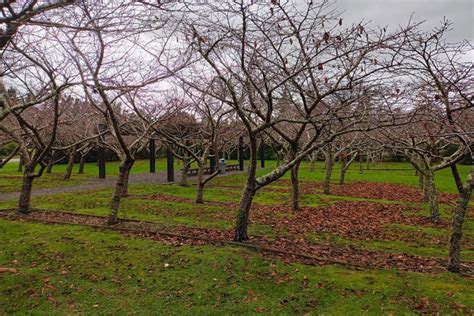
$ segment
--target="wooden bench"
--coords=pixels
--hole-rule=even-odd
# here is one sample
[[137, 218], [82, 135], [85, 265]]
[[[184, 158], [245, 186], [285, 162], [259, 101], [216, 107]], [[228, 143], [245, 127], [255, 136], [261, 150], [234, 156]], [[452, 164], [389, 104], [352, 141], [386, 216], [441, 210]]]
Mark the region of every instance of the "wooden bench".
[[226, 165], [225, 167], [226, 171], [238, 171], [241, 169], [239, 168], [240, 166], [239, 164], [235, 164], [233, 165]]
[[[237, 164], [233, 165], [226, 165], [225, 168], [226, 171], [238, 171], [239, 169], [239, 165]], [[200, 168], [191, 168], [193, 169], [189, 169], [187, 173], [189, 177], [190, 176], [197, 176], [199, 169]], [[210, 174], [211, 168], [209, 167], [205, 167], [204, 170], [204, 174]]]

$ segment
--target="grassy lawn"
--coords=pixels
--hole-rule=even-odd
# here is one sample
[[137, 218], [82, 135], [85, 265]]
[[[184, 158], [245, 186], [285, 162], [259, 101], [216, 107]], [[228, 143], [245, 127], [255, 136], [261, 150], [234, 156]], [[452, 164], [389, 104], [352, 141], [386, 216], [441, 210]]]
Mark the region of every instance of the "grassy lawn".
[[[418, 185], [418, 178], [413, 176], [414, 172], [410, 165], [406, 163], [389, 163], [371, 164], [369, 170], [365, 170], [365, 163], [362, 173], [359, 173], [359, 165], [355, 162], [350, 168], [346, 175], [347, 181], [360, 181], [383, 182], [406, 184], [415, 186]], [[84, 171], [84, 174], [77, 174], [78, 164], [74, 165], [73, 173], [71, 179], [67, 180], [63, 179], [66, 167], [66, 164], [61, 164], [55, 165], [51, 174], [44, 173], [42, 177], [35, 179], [34, 184], [35, 189], [59, 187], [62, 186], [72, 186], [84, 183], [93, 178], [98, 178], [98, 167], [96, 163], [86, 163]], [[10, 162], [0, 170], [0, 193], [15, 192], [21, 188], [22, 178], [22, 173], [17, 171], [18, 166], [18, 162]], [[300, 180], [321, 181], [324, 177], [323, 162], [317, 162], [315, 171], [311, 173], [309, 163], [303, 163], [300, 169]], [[440, 191], [451, 192], [455, 193], [456, 189], [449, 169], [445, 169], [437, 172], [436, 184]], [[139, 160], [134, 163], [131, 173], [134, 174], [149, 173], [149, 160]], [[118, 171], [119, 162], [107, 162], [107, 176], [116, 176]], [[166, 160], [161, 158], [156, 160], [156, 168], [157, 172], [166, 170]], [[245, 175], [233, 176], [233, 178], [228, 184], [234, 183], [237, 185], [244, 183]], [[276, 161], [267, 161], [265, 170], [259, 171], [260, 175], [276, 166]], [[338, 180], [340, 169], [336, 163], [332, 177], [334, 181]], [[467, 174], [469, 166], [464, 166], [460, 165], [461, 176]], [[175, 160], [175, 173], [178, 173], [181, 167], [179, 162]], [[237, 164], [237, 161], [228, 161], [227, 164]], [[385, 170], [390, 168], [397, 169], [389, 171]], [[289, 174], [282, 178], [289, 179]], [[193, 163], [192, 168], [198, 167]]]
[[[465, 314], [474, 313], [474, 278], [446, 273], [424, 273], [387, 269], [357, 269], [334, 265], [312, 266], [295, 263], [288, 264], [250, 250], [231, 246], [174, 246], [148, 240], [129, 237], [113, 232], [66, 225], [49, 225], [0, 220], [0, 267], [13, 267], [19, 270], [18, 274], [0, 273], [0, 314], [24, 314], [32, 311], [39, 314], [224, 314], [344, 314], [417, 314], [422, 313]], [[441, 204], [441, 213], [445, 226], [391, 222], [383, 224], [381, 237], [359, 238], [336, 231], [316, 229], [295, 234], [290, 225], [299, 215], [289, 210], [288, 175], [281, 180], [263, 189], [256, 195], [251, 215], [250, 234], [263, 236], [270, 239], [278, 237], [299, 238], [311, 244], [353, 248], [393, 254], [404, 254], [446, 259], [451, 205]], [[130, 185], [131, 196], [122, 200], [120, 217], [154, 222], [163, 228], [196, 227], [224, 231], [231, 230], [234, 224], [235, 211], [245, 179], [244, 173], [214, 179], [205, 191], [206, 205], [194, 204], [195, 187], [182, 187], [175, 185]], [[423, 202], [319, 194], [317, 189], [324, 175], [321, 162], [312, 173], [308, 164], [302, 164], [300, 175], [302, 189], [311, 191], [301, 196], [302, 207], [317, 212], [343, 203], [402, 208], [401, 215], [422, 217], [429, 215]], [[33, 197], [32, 207], [107, 217], [112, 188], [86, 192]], [[416, 187], [418, 180], [408, 164], [374, 164], [360, 175], [358, 165], [354, 164], [346, 176], [347, 182], [364, 181], [400, 184]], [[474, 261], [474, 224], [471, 213], [465, 224], [462, 260]], [[441, 192], [457, 192], [448, 169], [437, 174], [437, 186]], [[271, 214], [279, 220], [288, 221], [289, 225], [275, 225], [265, 220], [264, 214]], [[147, 161], [139, 161], [134, 172], [148, 172]], [[0, 201], [0, 208], [14, 207], [17, 201]], [[468, 172], [468, 166], [459, 166], [462, 177]], [[95, 177], [92, 164], [87, 175]], [[267, 170], [274, 166], [274, 162], [267, 162]], [[337, 181], [338, 171], [336, 167], [333, 180]], [[390, 171], [380, 169], [398, 169]]]
[[0, 314], [109, 314], [114, 315], [145, 314], [209, 314], [213, 315], [269, 313], [274, 314], [303, 314], [354, 315], [365, 313], [372, 315], [426, 313], [437, 311], [446, 314], [463, 314], [474, 308], [474, 281], [448, 273], [432, 275], [384, 270], [356, 270], [335, 266], [314, 267], [297, 264], [288, 264], [262, 257], [258, 254], [241, 248], [201, 246], [169, 246], [146, 240], [126, 238], [116, 233], [95, 231], [87, 228], [6, 222], [0, 221], [0, 240], [2, 247], [0, 254], [0, 264], [13, 266], [20, 271], [16, 274], [4, 274], [0, 276]]

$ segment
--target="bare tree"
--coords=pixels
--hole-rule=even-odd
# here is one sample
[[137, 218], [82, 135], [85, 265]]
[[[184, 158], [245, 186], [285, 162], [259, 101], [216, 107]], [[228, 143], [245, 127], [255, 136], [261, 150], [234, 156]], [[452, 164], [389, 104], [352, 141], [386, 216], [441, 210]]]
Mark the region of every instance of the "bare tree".
[[109, 224], [118, 224], [118, 212], [121, 198], [127, 191], [129, 172], [136, 159], [136, 154], [145, 148], [154, 126], [162, 119], [163, 109], [162, 105], [156, 98], [157, 85], [186, 64], [185, 54], [176, 55], [178, 48], [168, 48], [174, 30], [171, 26], [166, 28], [167, 20], [161, 18], [157, 21], [152, 21], [147, 18], [151, 14], [144, 6], [135, 2], [121, 1], [106, 4], [93, 1], [83, 1], [62, 18], [74, 20], [78, 24], [59, 35], [68, 42], [64, 45], [70, 53], [70, 60], [76, 67], [80, 76], [84, 94], [88, 102], [103, 115], [103, 123], [107, 126], [121, 160], [118, 176], [110, 208]]
[[465, 196], [462, 181], [457, 170], [456, 164], [470, 149], [472, 144], [473, 125], [468, 123], [473, 106], [474, 80], [474, 67], [472, 63], [465, 61], [466, 54], [472, 51], [472, 45], [467, 42], [452, 44], [446, 41], [445, 36], [451, 24], [447, 21], [443, 21], [439, 27], [430, 32], [425, 32], [415, 29], [406, 32], [403, 48], [400, 52], [404, 58], [398, 70], [404, 76], [410, 81], [410, 89], [413, 89], [416, 97], [415, 106], [422, 107], [425, 113], [423, 117], [424, 122], [412, 128], [405, 142], [405, 153], [423, 177], [423, 183], [430, 205], [431, 215], [434, 221], [439, 220], [434, 179], [434, 171], [446, 168], [451, 168], [455, 182], [461, 196]]
[[[343, 22], [326, 1], [318, 3], [313, 2], [297, 6], [295, 0], [273, 5], [248, 4], [244, 0], [231, 3], [213, 3], [207, 8], [214, 13], [208, 15], [204, 8], [199, 19], [189, 23], [185, 31], [197, 52], [205, 62], [206, 67], [217, 79], [212, 96], [232, 107], [245, 127], [249, 140], [250, 159], [247, 182], [239, 205], [234, 240], [246, 240], [250, 207], [254, 196], [259, 189], [271, 183], [299, 164], [308, 154], [326, 145], [339, 135], [369, 126], [362, 121], [367, 121], [367, 109], [362, 106], [355, 112], [353, 102], [336, 103], [336, 96], [343, 91], [358, 91], [371, 90], [371, 82], [376, 79], [383, 83], [383, 77], [374, 74], [391, 66], [392, 56], [385, 56], [375, 62], [375, 51], [382, 57], [384, 48], [397, 38], [399, 34], [387, 34], [383, 31], [368, 31], [362, 24], [344, 29]], [[284, 140], [289, 153], [279, 167], [260, 177], [256, 177], [259, 135], [270, 129]], [[327, 133], [328, 126], [337, 121], [345, 122]], [[313, 137], [303, 142], [301, 136], [311, 129]], [[285, 128], [288, 122], [292, 123], [292, 128]], [[284, 113], [292, 113], [289, 119]], [[188, 78], [187, 82], [192, 84], [192, 79]], [[198, 85], [194, 84], [194, 88], [199, 89]]]
[[[4, 95], [2, 111], [0, 115], [0, 130], [6, 134], [12, 141], [18, 144], [24, 168], [23, 184], [21, 189], [18, 209], [22, 214], [30, 211], [30, 197], [34, 179], [42, 175], [46, 167], [46, 162], [51, 153], [51, 149], [56, 140], [57, 133], [60, 122], [61, 109], [67, 105], [68, 98], [63, 96], [64, 90], [70, 86], [70, 76], [64, 57], [52, 43], [44, 44], [43, 39], [50, 35], [47, 29], [36, 27], [30, 29], [24, 28], [21, 34], [17, 32], [15, 39], [10, 41], [9, 48], [3, 52], [2, 67], [5, 72], [5, 76], [14, 86], [15, 93]], [[31, 36], [33, 29], [36, 36]]]
[[[157, 131], [165, 140], [178, 148], [182, 152], [181, 156], [176, 149], [174, 154], [184, 161], [183, 173], [187, 173], [188, 165], [192, 160], [198, 165], [197, 178], [197, 188], [196, 203], [204, 203], [204, 189], [206, 184], [214, 178], [221, 172], [219, 164], [219, 157], [222, 157], [222, 152], [239, 137], [239, 133], [242, 129], [237, 127], [232, 121], [233, 109], [223, 102], [212, 98], [207, 93], [197, 91], [193, 89], [185, 88], [185, 105], [186, 113], [180, 113], [178, 117], [173, 121], [173, 126], [165, 125]], [[209, 159], [212, 159], [214, 164], [214, 170], [210, 170], [209, 176], [205, 177], [204, 173]]]

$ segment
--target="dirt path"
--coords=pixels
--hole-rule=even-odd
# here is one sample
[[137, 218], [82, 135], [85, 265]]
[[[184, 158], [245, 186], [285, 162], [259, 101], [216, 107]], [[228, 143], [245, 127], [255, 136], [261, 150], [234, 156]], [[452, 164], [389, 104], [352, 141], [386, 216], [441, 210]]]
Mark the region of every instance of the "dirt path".
[[[117, 178], [116, 176], [112, 176], [105, 179], [92, 178], [86, 182], [86, 183], [74, 186], [67, 186], [39, 189], [33, 189], [32, 194], [33, 197], [38, 196], [44, 196], [48, 195], [66, 193], [86, 191], [105, 188], [110, 188], [114, 187]], [[167, 174], [165, 170], [154, 174], [147, 173], [137, 174], [130, 174], [129, 184], [160, 184], [175, 183], [180, 181], [180, 174], [175, 174], [175, 182], [167, 182]], [[19, 196], [19, 192], [12, 192], [0, 194], [0, 201], [4, 201], [12, 199], [17, 199]], [[228, 171], [223, 175], [219, 175], [219, 177], [231, 175], [240, 173], [240, 171]], [[190, 176], [187, 178], [192, 179], [196, 176]]]

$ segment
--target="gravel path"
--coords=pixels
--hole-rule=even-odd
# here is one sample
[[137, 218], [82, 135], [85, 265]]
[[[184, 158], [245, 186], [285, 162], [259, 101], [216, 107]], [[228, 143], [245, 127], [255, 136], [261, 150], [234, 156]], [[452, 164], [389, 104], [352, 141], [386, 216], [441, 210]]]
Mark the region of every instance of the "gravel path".
[[[95, 189], [110, 188], [114, 187], [117, 177], [113, 176], [105, 179], [92, 178], [86, 182], [86, 183], [74, 186], [66, 186], [51, 188], [37, 189], [32, 191], [32, 196], [42, 196], [55, 194], [77, 192], [94, 190]], [[167, 175], [165, 170], [154, 174], [147, 173], [139, 174], [130, 174], [129, 184], [161, 184], [172, 183], [167, 181]], [[0, 201], [4, 201], [12, 199], [17, 199], [19, 196], [19, 192], [12, 192], [0, 194]], [[240, 171], [229, 171], [223, 175], [219, 175], [219, 177], [240, 173]], [[180, 174], [178, 172], [175, 176], [175, 183], [180, 181]], [[190, 176], [187, 178], [191, 179], [196, 176]]]

